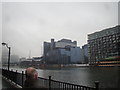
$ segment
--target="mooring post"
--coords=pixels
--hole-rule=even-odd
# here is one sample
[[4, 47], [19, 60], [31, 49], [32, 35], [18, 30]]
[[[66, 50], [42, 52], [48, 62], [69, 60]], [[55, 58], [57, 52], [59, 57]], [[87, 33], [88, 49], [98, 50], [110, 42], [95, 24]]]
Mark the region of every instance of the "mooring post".
[[94, 84], [95, 82], [95, 90], [99, 90], [99, 81], [95, 81]]
[[49, 76], [49, 90], [51, 90], [51, 76]]

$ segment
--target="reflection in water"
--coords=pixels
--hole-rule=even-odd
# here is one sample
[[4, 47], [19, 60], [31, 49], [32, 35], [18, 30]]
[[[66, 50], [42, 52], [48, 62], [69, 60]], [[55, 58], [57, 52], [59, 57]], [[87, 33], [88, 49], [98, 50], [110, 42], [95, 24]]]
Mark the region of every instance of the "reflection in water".
[[[46, 69], [48, 70], [44, 69], [37, 69], [39, 73], [39, 76], [42, 77], [48, 78], [48, 76], [52, 76], [52, 79], [59, 80], [59, 81], [63, 81], [72, 83], [88, 86], [92, 86], [93, 88], [94, 84], [94, 81], [99, 81], [100, 83], [100, 87], [109, 88], [116, 88], [120, 87], [118, 84], [120, 83], [119, 79], [120, 73], [120, 67], [93, 67], [89, 68], [85, 67], [87, 68], [72, 68], [56, 69], [48, 69], [50, 70]], [[24, 69], [19, 69], [20, 73], [22, 70], [26, 70]]]

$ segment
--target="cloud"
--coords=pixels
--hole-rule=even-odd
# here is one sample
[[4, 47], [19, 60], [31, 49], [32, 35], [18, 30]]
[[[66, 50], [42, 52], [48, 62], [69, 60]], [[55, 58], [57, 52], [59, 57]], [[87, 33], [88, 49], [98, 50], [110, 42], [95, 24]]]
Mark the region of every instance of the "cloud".
[[55, 40], [59, 40], [63, 38], [67, 38], [78, 41], [78, 46], [82, 46], [83, 44], [87, 43], [87, 35], [88, 33], [92, 33], [98, 30], [101, 30], [112, 26], [117, 25], [117, 18], [118, 20], [117, 13], [118, 13], [117, 8], [117, 3], [108, 3], [104, 2], [98, 3], [93, 2], [87, 3], [89, 2], [84, 3], [80, 2], [78, 3], [60, 2], [62, 3], [56, 2], [58, 3], [53, 2], [49, 3], [50, 2], [45, 3], [39, 2], [41, 3], [34, 2], [28, 3], [30, 2], [17, 3], [14, 2], [10, 3], [3, 3], [3, 22], [2, 20], [3, 26], [3, 41], [8, 43], [13, 47], [12, 52], [21, 56], [28, 56], [29, 50], [31, 50], [32, 56], [40, 56], [41, 52], [41, 48], [43, 43], [43, 41], [50, 41], [51, 38], [55, 38]]

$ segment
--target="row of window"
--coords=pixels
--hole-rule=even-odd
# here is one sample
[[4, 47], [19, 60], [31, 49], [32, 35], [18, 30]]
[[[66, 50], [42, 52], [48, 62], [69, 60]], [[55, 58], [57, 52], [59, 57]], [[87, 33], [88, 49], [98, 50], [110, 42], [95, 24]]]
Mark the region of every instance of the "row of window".
[[120, 38], [120, 33], [118, 34], [117, 34], [106, 36], [98, 38], [97, 38], [90, 40], [90, 38], [87, 39], [89, 39], [88, 42], [92, 43], [98, 41], [109, 40], [109, 39], [113, 40], [111, 39], [115, 40], [119, 40]]
[[111, 38], [116, 37], [120, 37], [120, 32], [113, 33], [109, 34], [111, 33], [107, 34], [106, 32], [103, 33], [99, 32], [98, 34], [94, 34], [88, 35], [88, 39], [90, 40], [93, 39], [102, 40], [106, 38], [108, 39]]
[[104, 45], [102, 46], [95, 46], [89, 47], [89, 50], [97, 50], [98, 51], [103, 49], [106, 50], [110, 50], [113, 49], [111, 50], [116, 49], [120, 48], [116, 45], [117, 46], [111, 45], [108, 46]]
[[96, 41], [92, 42], [88, 42], [89, 45], [93, 45], [100, 44], [109, 43], [113, 43], [120, 42], [120, 38], [118, 39], [119, 38], [115, 39], [114, 38], [112, 39], [106, 40]]

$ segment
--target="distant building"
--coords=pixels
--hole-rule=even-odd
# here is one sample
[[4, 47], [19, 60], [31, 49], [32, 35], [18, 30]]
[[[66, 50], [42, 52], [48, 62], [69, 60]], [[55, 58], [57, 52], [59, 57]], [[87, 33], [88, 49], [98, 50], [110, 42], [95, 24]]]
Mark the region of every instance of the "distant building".
[[31, 67], [32, 65], [32, 59], [27, 59], [23, 57], [24, 58], [20, 58], [19, 66], [22, 67]]
[[19, 60], [19, 62], [25, 61], [27, 59], [25, 57], [21, 57]]
[[93, 33], [88, 35], [88, 39], [89, 55], [89, 64], [91, 65], [108, 66], [120, 65], [120, 27], [118, 24], [118, 26], [111, 28], [106, 29], [98, 32]]
[[35, 61], [40, 61], [44, 58], [42, 57], [33, 57], [31, 58]]
[[86, 44], [82, 46], [83, 53], [84, 57], [84, 63], [87, 64], [88, 62], [88, 44]]
[[11, 55], [11, 58], [10, 63], [18, 63], [19, 61], [19, 56], [17, 55]]
[[75, 41], [72, 42], [71, 40], [65, 39], [60, 40], [56, 42], [55, 43], [54, 39], [51, 39], [51, 42], [44, 42], [44, 59], [46, 63], [51, 64], [67, 64], [74, 63], [78, 63], [82, 62], [82, 60], [80, 62], [80, 59], [82, 59], [82, 58], [80, 54], [80, 47], [77, 47], [77, 42]]
[[7, 64], [8, 62], [8, 49], [6, 47], [2, 47], [2, 64]]
[[[2, 63], [3, 65], [7, 65], [8, 63], [8, 53], [9, 53], [7, 48], [5, 47], [3, 47], [2, 50]], [[17, 55], [10, 55], [10, 64], [18, 64], [19, 60], [19, 56]]]
[[27, 59], [23, 57], [24, 58], [20, 58], [20, 63], [18, 64], [22, 67], [32, 67], [30, 66], [37, 68], [39, 68], [42, 63], [43, 63], [42, 60], [43, 57], [39, 57], [27, 58]]

